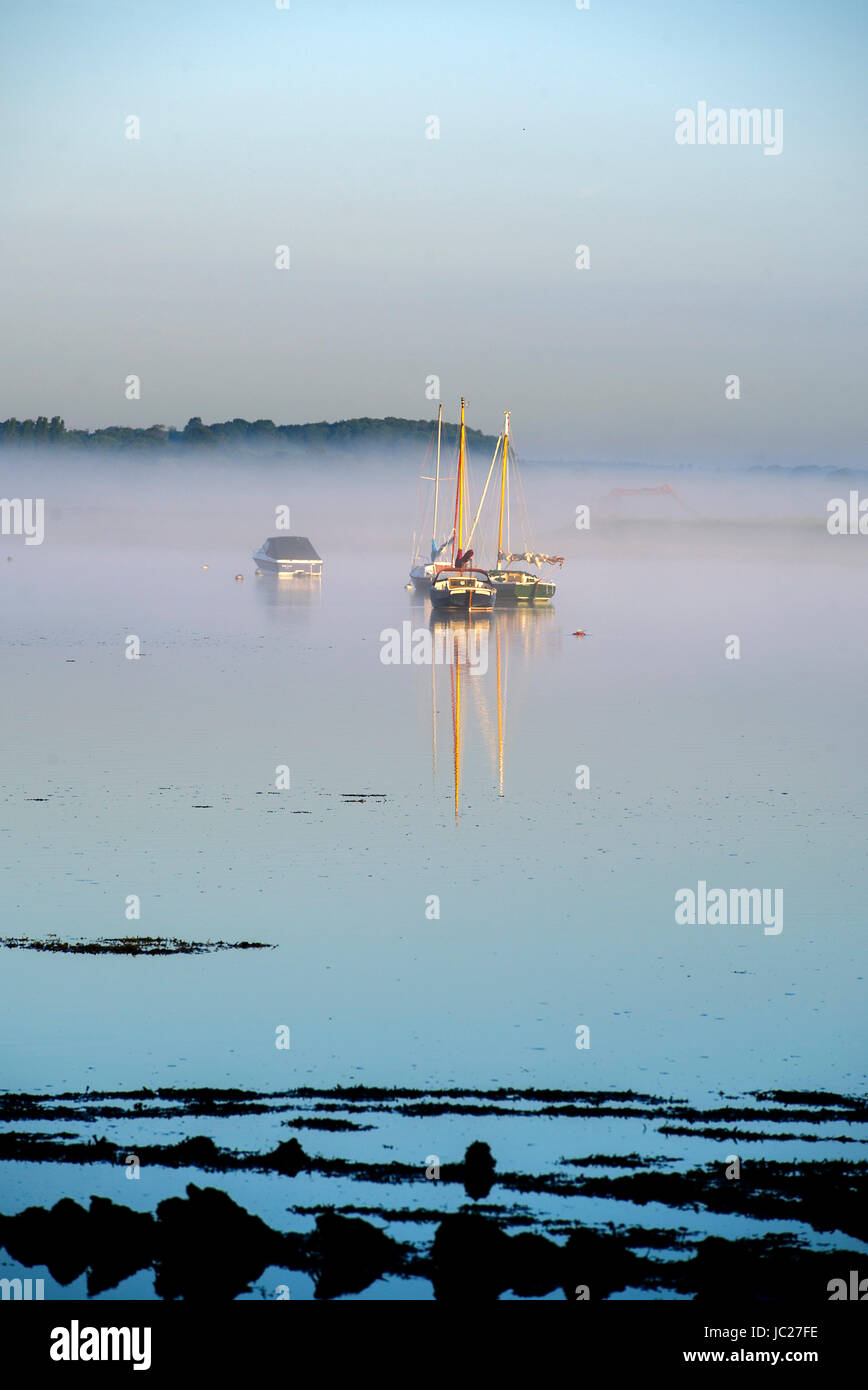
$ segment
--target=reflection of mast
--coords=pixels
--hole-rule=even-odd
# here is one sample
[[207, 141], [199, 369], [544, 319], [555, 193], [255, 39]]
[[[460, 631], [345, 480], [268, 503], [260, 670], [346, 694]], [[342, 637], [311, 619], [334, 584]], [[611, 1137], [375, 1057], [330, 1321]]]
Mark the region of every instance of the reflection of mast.
[[454, 646], [451, 676], [453, 729], [454, 770], [454, 813], [457, 825], [459, 817], [460, 767], [460, 665], [458, 660], [457, 635], [453, 637]]
[[501, 645], [500, 626], [498, 623], [496, 631], [496, 661], [497, 683], [498, 731], [498, 756], [499, 793], [502, 798], [504, 794], [504, 753], [503, 730], [503, 711], [501, 693]]
[[432, 726], [433, 786], [436, 791], [437, 759], [437, 711], [436, 698], [435, 663], [432, 659], [431, 667], [432, 681]]

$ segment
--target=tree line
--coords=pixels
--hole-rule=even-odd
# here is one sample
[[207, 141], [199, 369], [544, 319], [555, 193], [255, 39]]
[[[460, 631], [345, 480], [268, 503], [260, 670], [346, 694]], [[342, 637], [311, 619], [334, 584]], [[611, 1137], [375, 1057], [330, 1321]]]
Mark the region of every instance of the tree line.
[[[206, 426], [200, 417], [192, 417], [182, 430], [157, 424], [144, 428], [113, 426], [88, 431], [68, 429], [61, 417], [40, 417], [18, 421], [14, 417], [0, 422], [0, 448], [21, 448], [45, 446], [79, 449], [151, 451], [170, 448], [216, 449], [230, 447], [278, 448], [300, 446], [324, 450], [351, 449], [366, 446], [393, 449], [408, 447], [425, 450], [437, 422], [389, 417], [381, 419], [365, 418], [294, 425], [277, 425], [270, 420], [249, 421], [239, 418]], [[470, 444], [493, 448], [496, 439], [469, 427], [466, 432]], [[443, 422], [442, 442], [444, 449], [457, 446], [458, 425]]]

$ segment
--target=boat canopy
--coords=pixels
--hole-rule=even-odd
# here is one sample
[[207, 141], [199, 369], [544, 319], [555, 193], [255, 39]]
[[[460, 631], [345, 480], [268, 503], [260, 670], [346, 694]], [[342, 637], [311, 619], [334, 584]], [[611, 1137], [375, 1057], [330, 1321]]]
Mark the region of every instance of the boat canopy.
[[263, 548], [265, 553], [270, 557], [276, 560], [297, 561], [321, 561], [321, 558], [315, 550], [308, 538], [297, 536], [268, 537]]

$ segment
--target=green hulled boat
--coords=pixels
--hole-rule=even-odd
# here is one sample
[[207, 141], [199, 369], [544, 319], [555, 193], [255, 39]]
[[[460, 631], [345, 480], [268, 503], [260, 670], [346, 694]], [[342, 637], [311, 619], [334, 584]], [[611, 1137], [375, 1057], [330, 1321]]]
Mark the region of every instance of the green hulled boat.
[[549, 581], [543, 581], [539, 576], [522, 570], [501, 568], [488, 572], [488, 577], [496, 589], [499, 604], [512, 603], [526, 605], [549, 602], [555, 595], [556, 585]]
[[[506, 411], [503, 438], [497, 558], [496, 566], [488, 571], [488, 578], [496, 590], [498, 603], [527, 606], [548, 603], [555, 595], [556, 585], [525, 569], [512, 567], [517, 561], [540, 566], [544, 563], [562, 566], [564, 557], [545, 555], [530, 551], [511, 553], [509, 539], [509, 496], [511, 452], [509, 438], [509, 426], [510, 412]], [[504, 524], [505, 518], [507, 534], [506, 547], [504, 550]]]

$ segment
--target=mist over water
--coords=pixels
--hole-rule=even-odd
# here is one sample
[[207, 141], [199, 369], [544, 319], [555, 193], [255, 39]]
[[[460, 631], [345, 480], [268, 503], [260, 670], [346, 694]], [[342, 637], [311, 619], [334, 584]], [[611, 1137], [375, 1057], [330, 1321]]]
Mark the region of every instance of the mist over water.
[[[829, 481], [670, 476], [677, 496], [601, 500], [631, 475], [567, 467], [523, 469], [538, 546], [567, 556], [551, 610], [494, 614], [485, 676], [461, 672], [457, 820], [452, 670], [381, 663], [381, 632], [429, 625], [429, 610], [405, 591], [419, 460], [144, 464], [39, 458], [4, 463], [4, 494], [46, 496], [46, 540], [39, 548], [5, 536], [2, 581], [5, 766], [2, 835], [6, 935], [84, 938], [137, 934], [271, 942], [276, 952], [137, 960], [4, 952], [5, 1084], [25, 1088], [174, 1084], [266, 1086], [339, 1082], [637, 1087], [682, 1094], [764, 1085], [848, 1087], [862, 1080], [860, 891], [865, 865], [860, 696], [865, 684], [865, 541], [825, 532]], [[783, 889], [784, 931], [767, 937], [760, 926], [675, 926], [673, 894], [704, 879], [709, 886]], [[290, 504], [292, 533], [308, 535], [325, 561], [321, 587], [255, 575], [251, 554], [274, 529], [274, 507]], [[274, 1028], [292, 1026], [292, 1052], [274, 1051]], [[126, 895], [142, 897], [141, 922], [124, 921]], [[575, 506], [591, 505], [591, 530], [575, 530]], [[124, 659], [127, 635], [141, 637], [142, 660]], [[275, 792], [275, 768], [291, 767], [291, 789]], [[575, 1049], [578, 1024], [591, 1027], [591, 1049]], [[741, 637], [741, 660], [723, 655], [730, 634]], [[425, 919], [427, 895], [440, 896], [440, 919]], [[575, 789], [577, 765], [590, 767], [590, 788]], [[385, 801], [347, 802], [355, 792], [385, 794]]]

